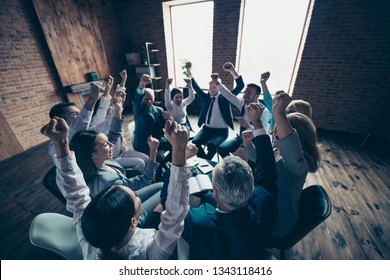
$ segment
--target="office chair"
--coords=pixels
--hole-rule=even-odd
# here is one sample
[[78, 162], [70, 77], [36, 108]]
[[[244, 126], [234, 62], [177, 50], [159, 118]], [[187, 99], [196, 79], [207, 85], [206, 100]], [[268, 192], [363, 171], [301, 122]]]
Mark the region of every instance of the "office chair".
[[304, 189], [303, 188], [299, 203], [299, 215], [297, 223], [291, 233], [283, 237], [272, 237], [269, 243], [269, 248], [275, 248], [280, 250], [280, 258], [285, 259], [285, 250], [292, 248], [297, 243], [301, 240], [315, 228], [330, 216], [332, 205], [329, 197], [321, 185], [312, 185]]
[[79, 260], [83, 259], [81, 248], [78, 241], [75, 228], [73, 224], [72, 218], [56, 213], [43, 213], [36, 216], [31, 223], [29, 233], [30, 242], [36, 246], [56, 253], [69, 260]]
[[42, 183], [46, 189], [50, 191], [63, 205], [66, 205], [66, 200], [62, 194], [61, 193], [56, 183], [56, 166], [53, 166], [46, 174], [43, 179]]

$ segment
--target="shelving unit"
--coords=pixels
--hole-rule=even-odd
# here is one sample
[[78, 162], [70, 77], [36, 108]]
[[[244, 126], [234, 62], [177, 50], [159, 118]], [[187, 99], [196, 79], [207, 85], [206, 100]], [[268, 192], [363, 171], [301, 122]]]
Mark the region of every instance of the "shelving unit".
[[156, 105], [160, 105], [163, 101], [163, 88], [161, 84], [162, 77], [160, 75], [160, 68], [159, 70], [160, 65], [158, 62], [158, 56], [159, 50], [155, 48], [154, 43], [150, 42], [145, 42], [145, 48], [141, 52], [141, 58], [144, 64], [138, 65], [135, 66], [136, 74], [138, 79], [142, 74], [149, 74], [152, 79], [152, 84], [149, 86], [155, 91], [155, 101]]

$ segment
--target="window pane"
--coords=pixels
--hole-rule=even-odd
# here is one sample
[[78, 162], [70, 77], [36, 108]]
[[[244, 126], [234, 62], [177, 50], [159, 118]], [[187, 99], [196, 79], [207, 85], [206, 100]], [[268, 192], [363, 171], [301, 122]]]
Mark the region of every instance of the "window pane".
[[184, 81], [182, 80], [184, 77], [181, 60], [187, 59], [193, 63], [193, 73], [199, 85], [203, 88], [208, 88], [208, 84], [210, 80], [212, 57], [213, 1], [204, 2], [177, 6], [172, 6], [171, 10], [172, 28], [174, 52], [175, 78], [177, 86], [184, 86]]
[[268, 87], [272, 94], [278, 90], [288, 90], [289, 83], [293, 72], [293, 68], [298, 49], [299, 44], [308, 7], [309, 0], [296, 0], [292, 1], [278, 0], [246, 0], [243, 23], [241, 55], [239, 69], [246, 84], [251, 82], [260, 83], [260, 74], [267, 71], [271, 72], [271, 76], [268, 83]]

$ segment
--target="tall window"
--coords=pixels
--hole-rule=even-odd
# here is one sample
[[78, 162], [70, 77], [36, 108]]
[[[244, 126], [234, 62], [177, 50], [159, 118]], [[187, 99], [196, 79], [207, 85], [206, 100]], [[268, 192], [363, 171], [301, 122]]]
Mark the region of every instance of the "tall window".
[[289, 90], [290, 81], [293, 76], [294, 67], [303, 30], [310, 0], [296, 0], [292, 1], [278, 0], [245, 0], [245, 6], [243, 14], [241, 36], [241, 48], [239, 52], [239, 70], [244, 79], [245, 83], [254, 82], [259, 84], [261, 73], [268, 71], [271, 72], [271, 76], [267, 84], [272, 94], [278, 90]]
[[167, 50], [168, 70], [169, 76], [174, 78], [174, 83], [178, 86], [184, 86], [183, 78], [185, 77], [183, 73], [184, 69], [182, 67], [187, 60], [193, 62], [193, 72], [199, 85], [204, 88], [208, 88], [208, 83], [210, 79], [210, 74], [212, 70], [212, 47], [213, 25], [213, 9], [214, 5], [213, 1], [197, 1], [180, 0], [176, 1], [163, 2], [164, 24]]

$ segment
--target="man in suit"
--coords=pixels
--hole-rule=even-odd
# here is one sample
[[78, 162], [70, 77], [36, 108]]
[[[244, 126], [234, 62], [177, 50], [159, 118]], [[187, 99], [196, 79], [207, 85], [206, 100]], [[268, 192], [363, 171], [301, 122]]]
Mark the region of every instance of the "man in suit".
[[[163, 128], [166, 120], [163, 113], [163, 109], [154, 105], [154, 98], [155, 98], [153, 89], [146, 88], [146, 85], [151, 84], [152, 80], [150, 76], [146, 74], [143, 74], [140, 79], [134, 98], [132, 105], [134, 114], [135, 128], [133, 143], [132, 142], [134, 150], [149, 155], [150, 151], [147, 142], [148, 137], [151, 136], [159, 140], [159, 149], [171, 151], [172, 148], [169, 142], [164, 135]], [[157, 162], [161, 163], [165, 161], [159, 153], [157, 156]]]
[[[189, 61], [186, 65], [187, 74], [191, 79], [193, 88], [201, 100], [202, 102], [202, 106], [198, 121], [198, 126], [203, 128], [197, 133], [192, 141], [198, 148], [198, 156], [207, 159], [211, 160], [216, 153], [218, 147], [228, 138], [228, 128], [234, 129], [233, 119], [231, 106], [228, 100], [220, 94], [214, 81], [209, 82], [209, 91], [207, 94], [201, 89], [192, 76], [191, 71], [192, 64]], [[232, 64], [232, 68], [226, 69], [235, 79], [236, 83], [236, 87], [232, 90], [232, 94], [237, 95], [245, 87], [241, 75], [240, 77]], [[202, 145], [207, 145], [207, 155], [202, 146]]]
[[[245, 113], [245, 106], [253, 102], [260, 104], [260, 106], [265, 106], [259, 99], [261, 91], [261, 87], [255, 83], [251, 83], [246, 86], [242, 99], [238, 97], [221, 84], [217, 87], [219, 92], [233, 105], [241, 111], [241, 116], [236, 118], [240, 125], [240, 131], [231, 139], [227, 140], [218, 148], [218, 152], [223, 158], [235, 152], [240, 147], [243, 142], [242, 136], [242, 132], [246, 130], [253, 130], [253, 126], [251, 124], [250, 119]], [[271, 114], [268, 109], [264, 109], [261, 119], [264, 127], [267, 133], [269, 133], [270, 127]], [[218, 76], [216, 76], [212, 79], [217, 82]], [[225, 64], [224, 67], [232, 67]]]
[[213, 197], [215, 201], [211, 203], [204, 203], [200, 207], [190, 209], [185, 221], [185, 228], [182, 236], [189, 246], [189, 259], [261, 259], [266, 257], [266, 243], [277, 218], [277, 211], [276, 200], [277, 192], [276, 181], [277, 177], [274, 157], [269, 136], [265, 132], [260, 117], [264, 109], [257, 104], [252, 103], [245, 110], [251, 118], [255, 128], [255, 135], [254, 142], [257, 148], [257, 158], [254, 177], [250, 167], [246, 162], [235, 156], [226, 157], [218, 164], [213, 172]]

